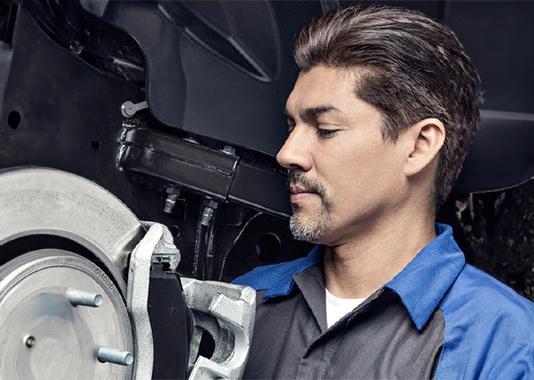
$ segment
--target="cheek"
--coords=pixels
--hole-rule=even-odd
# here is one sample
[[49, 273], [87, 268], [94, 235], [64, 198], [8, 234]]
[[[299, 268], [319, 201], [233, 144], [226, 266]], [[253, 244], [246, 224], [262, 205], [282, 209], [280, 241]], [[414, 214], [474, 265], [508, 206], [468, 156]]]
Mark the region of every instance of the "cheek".
[[366, 149], [369, 147], [364, 147], [360, 149], [353, 149], [347, 152], [340, 151], [338, 157], [332, 164], [326, 174], [327, 184], [331, 196], [349, 202], [356, 197], [362, 201], [368, 198], [372, 198], [373, 194], [380, 193], [395, 184], [401, 172], [401, 168], [397, 159], [390, 149], [384, 149], [383, 145], [375, 145], [375, 149]]
[[370, 173], [373, 171], [366, 162], [369, 159], [359, 152], [353, 151], [348, 154], [338, 154], [336, 158], [329, 167], [324, 169], [324, 184], [327, 190], [327, 195], [337, 208], [341, 203], [341, 207], [348, 202], [370, 184]]
[[379, 172], [382, 167], [391, 165], [387, 165], [390, 160], [389, 153], [386, 149], [383, 149], [382, 144], [370, 144], [360, 144], [356, 146], [346, 147], [340, 146], [336, 151], [336, 155], [330, 158], [332, 164], [331, 168], [333, 172], [339, 173], [343, 177], [358, 175], [368, 176], [373, 174], [373, 172]]

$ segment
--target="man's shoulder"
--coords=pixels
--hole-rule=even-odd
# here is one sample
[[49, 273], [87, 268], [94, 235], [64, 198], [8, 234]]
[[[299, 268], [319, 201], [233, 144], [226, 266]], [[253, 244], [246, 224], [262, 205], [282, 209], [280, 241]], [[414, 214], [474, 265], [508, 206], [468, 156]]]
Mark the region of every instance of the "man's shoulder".
[[256, 290], [266, 290], [271, 288], [282, 281], [290, 281], [292, 277], [302, 265], [305, 258], [300, 258], [295, 260], [274, 264], [257, 267], [251, 271], [235, 279], [232, 283], [234, 284], [251, 286]]
[[444, 300], [444, 307], [449, 307], [454, 310], [460, 307], [467, 307], [479, 313], [486, 315], [490, 312], [495, 313], [513, 315], [522, 315], [530, 317], [534, 317], [534, 303], [521, 296], [514, 290], [488, 274], [468, 264], [467, 264], [460, 274]]
[[294, 283], [293, 276], [298, 273], [302, 272], [311, 267], [323, 259], [324, 247], [317, 244], [307, 256], [295, 260], [264, 266], [258, 267], [233, 281], [234, 284], [251, 286], [256, 290], [267, 290], [263, 298], [269, 298], [289, 294], [293, 288]]
[[532, 355], [534, 348], [534, 332], [531, 326], [534, 319], [534, 304], [491, 276], [467, 264], [445, 297], [440, 305], [445, 318], [445, 331], [444, 344], [436, 379], [460, 377], [467, 378], [503, 378], [526, 379], [534, 375], [534, 359]]

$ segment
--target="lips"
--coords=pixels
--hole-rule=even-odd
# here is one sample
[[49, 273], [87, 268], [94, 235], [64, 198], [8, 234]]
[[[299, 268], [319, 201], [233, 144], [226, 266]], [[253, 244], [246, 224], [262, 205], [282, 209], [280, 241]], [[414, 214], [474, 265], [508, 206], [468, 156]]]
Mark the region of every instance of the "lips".
[[296, 203], [304, 200], [314, 195], [318, 195], [315, 191], [304, 188], [299, 186], [295, 186], [291, 185], [290, 188], [290, 193], [291, 193], [290, 197], [291, 203]]
[[292, 195], [294, 194], [309, 193], [315, 193], [314, 191], [306, 189], [306, 188], [299, 186], [294, 185], [290, 185], [290, 187], [289, 189]]
[[291, 170], [289, 173], [287, 185], [289, 190], [291, 194], [290, 198], [290, 202], [295, 205], [295, 204], [308, 199], [315, 199], [317, 196], [323, 202], [325, 193], [323, 186], [316, 180], [312, 178], [307, 177], [302, 171], [295, 171]]

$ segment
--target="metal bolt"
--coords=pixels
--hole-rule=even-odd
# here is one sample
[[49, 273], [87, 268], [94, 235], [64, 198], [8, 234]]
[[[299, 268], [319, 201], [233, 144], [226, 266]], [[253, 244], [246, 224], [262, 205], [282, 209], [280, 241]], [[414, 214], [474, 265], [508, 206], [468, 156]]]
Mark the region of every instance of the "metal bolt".
[[29, 335], [24, 336], [23, 340], [25, 345], [29, 348], [33, 347], [36, 343], [36, 338], [31, 335], [27, 334]]
[[134, 103], [130, 101], [125, 101], [121, 106], [121, 112], [124, 117], [129, 118], [133, 117], [137, 112], [148, 108], [148, 104], [147, 101], [143, 101], [139, 103]]
[[132, 117], [134, 116], [136, 112], [134, 103], [130, 101], [125, 101], [121, 106], [121, 113], [122, 113], [124, 117]]
[[117, 65], [121, 66], [138, 71], [143, 72], [146, 70], [141, 66], [133, 62], [123, 59], [115, 57], [112, 57], [113, 63]]
[[208, 227], [210, 223], [214, 213], [214, 209], [210, 207], [206, 206], [207, 207], [204, 207], [203, 213], [201, 219], [201, 225]]
[[215, 211], [216, 208], [217, 210], [218, 203], [215, 201], [210, 197], [206, 197], [203, 203], [204, 207], [202, 217], [201, 215], [201, 220], [200, 224], [207, 227], [210, 223]]
[[175, 206], [177, 198], [177, 196], [170, 194], [169, 194], [166, 199], [164, 208], [164, 212], [168, 214], [172, 213], [173, 210]]
[[98, 360], [103, 363], [107, 362], [125, 366], [130, 366], [133, 362], [134, 358], [132, 353], [114, 348], [102, 347], [98, 351], [97, 356]]
[[177, 200], [180, 193], [180, 188], [173, 187], [169, 187], [166, 191], [168, 195], [166, 199], [164, 208], [164, 212], [170, 214], [173, 210], [175, 206]]
[[69, 288], [66, 293], [66, 296], [70, 303], [74, 306], [80, 305], [85, 306], [94, 307], [98, 307], [103, 303], [103, 298], [100, 294], [88, 292], [76, 289]]

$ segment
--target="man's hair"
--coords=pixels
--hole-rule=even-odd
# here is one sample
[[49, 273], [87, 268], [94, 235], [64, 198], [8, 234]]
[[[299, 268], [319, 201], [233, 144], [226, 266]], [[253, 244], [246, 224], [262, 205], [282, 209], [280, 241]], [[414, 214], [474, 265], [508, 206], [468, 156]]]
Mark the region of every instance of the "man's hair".
[[307, 71], [317, 65], [339, 68], [359, 68], [359, 75], [355, 96], [379, 109], [383, 119], [382, 136], [395, 142], [401, 133], [417, 122], [426, 118], [437, 118], [445, 125], [446, 139], [439, 156], [439, 162], [434, 183], [434, 198], [438, 207], [445, 201], [459, 173], [480, 119], [479, 107], [482, 101], [479, 78], [473, 63], [452, 31], [445, 26], [416, 11], [389, 7], [350, 7], [334, 10], [315, 19], [302, 31], [296, 43], [295, 56], [297, 64], [302, 71]]

